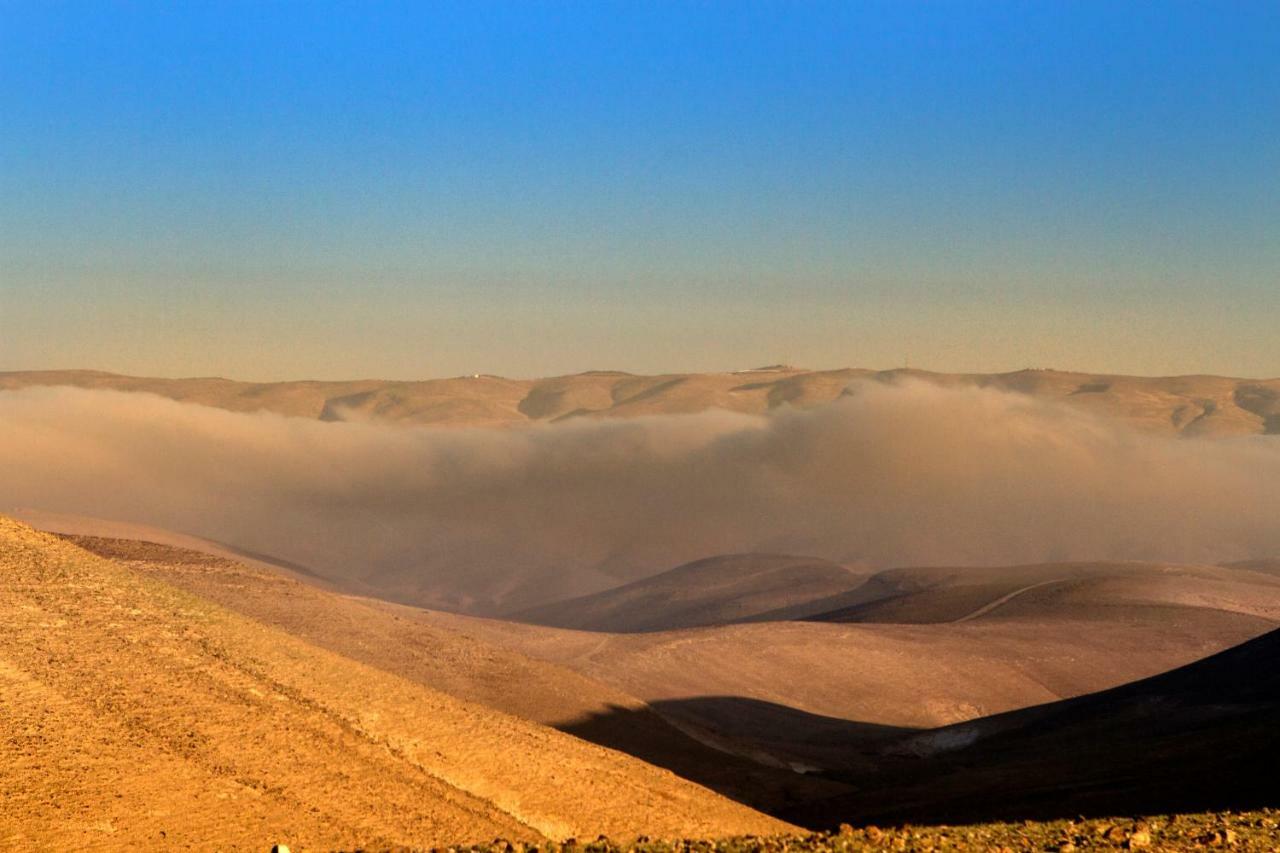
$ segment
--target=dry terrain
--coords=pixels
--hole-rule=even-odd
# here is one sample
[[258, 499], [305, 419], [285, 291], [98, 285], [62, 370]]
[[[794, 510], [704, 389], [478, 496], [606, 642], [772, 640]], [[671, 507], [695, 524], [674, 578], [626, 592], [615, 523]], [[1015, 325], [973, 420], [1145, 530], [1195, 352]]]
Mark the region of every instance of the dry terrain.
[[609, 840], [536, 847], [529, 845], [487, 844], [459, 849], [458, 853], [571, 853], [747, 853], [754, 850], [770, 853], [871, 853], [875, 851], [916, 851], [926, 853], [949, 851], [1045, 851], [1049, 853], [1071, 853], [1089, 850], [1129, 850], [1174, 851], [1223, 849], [1272, 853], [1280, 849], [1276, 836], [1280, 828], [1280, 810], [1267, 809], [1109, 817], [923, 826], [844, 826], [838, 831], [771, 837], [748, 837], [619, 843]]
[[426, 846], [504, 837], [531, 841], [565, 837], [708, 836], [786, 832], [788, 826], [640, 761], [351, 659], [18, 523], [0, 518], [0, 608], [6, 628], [0, 635], [0, 832], [0, 845], [11, 848], [164, 847], [263, 849], [277, 840], [304, 848]]
[[[483, 843], [497, 837], [519, 844], [607, 835], [604, 850], [638, 837], [720, 839], [713, 849], [1026, 849], [1216, 846], [1263, 849], [1277, 795], [1266, 774], [1276, 758], [1275, 627], [1280, 621], [1280, 580], [1268, 560], [1224, 567], [1141, 563], [1064, 563], [983, 569], [919, 568], [860, 574], [819, 560], [732, 554], [585, 600], [594, 622], [637, 611], [628, 633], [573, 630], [423, 610], [340, 591], [296, 567], [181, 534], [72, 517], [44, 517], [80, 531], [58, 538], [0, 519], [0, 603], [8, 628], [0, 642], [3, 845], [260, 847], [281, 840], [300, 848]], [[634, 850], [712, 849], [701, 842], [641, 842]], [[794, 835], [792, 824], [832, 829], [851, 821], [859, 828], [826, 835]], [[708, 624], [655, 632], [644, 627], [692, 619]], [[1171, 811], [1206, 811], [1199, 817], [1160, 817]]]
[[889, 614], [905, 614], [903, 623], [786, 621], [732, 624], [646, 633], [587, 632], [468, 617], [341, 595], [264, 568], [221, 559], [204, 562], [179, 549], [78, 538], [84, 546], [326, 648], [466, 700], [479, 702], [642, 757], [767, 810], [813, 794], [811, 777], [769, 772], [769, 767], [860, 768], [886, 738], [1097, 691], [1176, 667], [1266, 632], [1280, 622], [1280, 578], [1247, 569], [1147, 564], [1053, 564], [966, 572], [918, 569], [879, 573], [870, 579]]
[[[569, 731], [584, 739], [637, 756], [758, 808], [775, 811], [801, 800], [837, 793], [845, 786], [769, 767], [710, 748], [673, 726], [637, 697], [565, 667], [476, 639], [469, 634], [438, 626], [429, 612], [362, 597], [339, 594], [273, 571], [211, 553], [147, 542], [67, 534], [73, 543], [148, 575], [330, 651], [469, 702], [481, 704], [538, 723]], [[86, 518], [73, 526], [92, 527]], [[154, 531], [154, 538], [167, 538], [163, 531]]]
[[622, 633], [664, 630], [730, 623], [830, 596], [860, 586], [868, 573], [817, 558], [764, 554], [733, 554], [703, 559], [641, 580], [592, 595], [565, 600], [511, 614], [510, 619], [557, 627]]
[[1027, 369], [1003, 374], [949, 374], [907, 369], [880, 371], [861, 369], [813, 370], [777, 366], [739, 372], [642, 376], [610, 370], [541, 379], [514, 379], [485, 375], [416, 381], [300, 381], [257, 383], [215, 378], [170, 379], [131, 377], [86, 370], [0, 372], [0, 390], [46, 385], [148, 392], [176, 400], [238, 411], [265, 411], [330, 420], [367, 419], [441, 425], [514, 425], [579, 417], [614, 417], [695, 412], [713, 408], [760, 414], [783, 406], [812, 407], [837, 399], [856, 379], [893, 383], [909, 377], [944, 385], [962, 385], [1002, 389], [1065, 402], [1128, 421], [1146, 431], [1200, 436], [1280, 433], [1280, 378], [1257, 380], [1210, 376], [1138, 377]]
[[912, 730], [934, 727], [1097, 691], [1165, 671], [1259, 635], [1280, 623], [1280, 584], [1276, 576], [1248, 568], [1132, 563], [1043, 564], [989, 569], [905, 569], [877, 573], [835, 601], [819, 598], [805, 621], [773, 621], [637, 634], [571, 631], [424, 611], [433, 622], [565, 666], [639, 697], [679, 727], [727, 751], [786, 766], [831, 769], [866, 767], [880, 744]]
[[1274, 772], [1280, 749], [1280, 631], [1273, 632], [1178, 669], [1105, 691], [904, 737], [884, 747], [877, 768], [856, 778], [857, 791], [800, 807], [793, 815], [808, 824], [835, 826], [849, 814], [891, 823], [1064, 818], [1082, 814], [1094, 816], [1270, 807], [1280, 801], [1280, 777]]

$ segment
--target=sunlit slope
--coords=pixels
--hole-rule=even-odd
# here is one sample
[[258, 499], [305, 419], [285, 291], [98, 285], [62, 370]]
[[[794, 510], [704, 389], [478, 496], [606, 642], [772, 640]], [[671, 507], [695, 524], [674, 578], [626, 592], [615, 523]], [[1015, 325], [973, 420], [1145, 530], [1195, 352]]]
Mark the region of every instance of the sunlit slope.
[[729, 373], [689, 373], [641, 376], [609, 370], [540, 379], [513, 379], [484, 375], [413, 381], [299, 381], [255, 383], [216, 378], [171, 379], [131, 377], [86, 370], [0, 372], [0, 390], [42, 385], [61, 385], [154, 393], [181, 401], [239, 411], [264, 411], [330, 420], [361, 419], [461, 426], [497, 426], [589, 416], [619, 417], [696, 412], [714, 408], [759, 414], [782, 406], [811, 407], [830, 402], [844, 394], [850, 383], [860, 379], [893, 383], [909, 377], [939, 384], [987, 387], [1020, 392], [1120, 418], [1148, 432], [1209, 435], [1280, 434], [1280, 378], [1254, 380], [1212, 376], [1138, 377], [1030, 369], [1000, 374], [947, 374], [907, 369], [882, 371], [847, 369], [815, 371], [777, 366]]
[[0, 791], [0, 824], [5, 844], [145, 846], [166, 843], [211, 847], [264, 847], [276, 841], [323, 848], [445, 844], [466, 840], [582, 835], [715, 835], [783, 830], [785, 826], [636, 760], [498, 712], [472, 705], [303, 642], [8, 519], [0, 519], [0, 609], [7, 630], [0, 633]]
[[302, 583], [281, 572], [227, 558], [217, 546], [207, 553], [148, 542], [84, 536], [66, 537], [79, 546], [289, 634], [304, 641], [463, 700], [488, 706], [532, 721], [570, 731], [582, 738], [638, 757], [760, 809], [775, 809], [796, 800], [831, 794], [839, 786], [736, 758], [698, 742], [667, 722], [636, 697], [560, 665], [530, 657], [433, 624], [430, 612], [362, 597], [338, 594], [310, 583]]
[[[919, 601], [922, 610], [885, 608], [875, 622], [854, 623], [793, 621], [735, 624], [653, 633], [601, 634], [435, 613], [429, 616], [440, 625], [565, 666], [644, 699], [666, 718], [738, 752], [830, 768], [861, 764], [867, 743], [892, 729], [933, 727], [1100, 690], [1182, 665], [1270, 630], [1280, 615], [1280, 589], [1271, 578], [1243, 570], [1233, 582], [1230, 570], [1147, 565], [1144, 577], [1131, 576], [1131, 566], [1115, 566], [1117, 578], [1046, 587], [1007, 599], [1004, 587], [984, 589], [979, 597], [966, 584], [956, 587], [954, 601], [942, 590], [931, 591]], [[933, 621], [936, 613], [959, 614], [961, 621]], [[934, 624], [893, 624], [892, 615]]]

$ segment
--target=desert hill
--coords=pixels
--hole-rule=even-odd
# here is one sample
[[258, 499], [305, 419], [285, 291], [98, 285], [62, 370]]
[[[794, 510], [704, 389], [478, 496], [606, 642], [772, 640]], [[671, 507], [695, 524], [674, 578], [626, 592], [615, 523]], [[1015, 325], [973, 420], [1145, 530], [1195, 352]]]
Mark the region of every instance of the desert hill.
[[[62, 537], [93, 553], [120, 562], [137, 573], [152, 577], [325, 649], [446, 694], [565, 731], [592, 742], [636, 756], [751, 806], [771, 810], [844, 787], [781, 771], [713, 749], [675, 727], [638, 698], [567, 668], [484, 642], [468, 634], [437, 626], [428, 612], [360, 596], [342, 595], [269, 568], [226, 557], [213, 548], [200, 551], [149, 542], [67, 534]], [[91, 527], [92, 519], [71, 519], [64, 526]], [[155, 530], [153, 538], [167, 538], [164, 531]]]
[[883, 748], [884, 768], [858, 778], [858, 792], [800, 809], [798, 818], [830, 826], [853, 815], [871, 821], [956, 821], [1245, 809], [1280, 803], [1280, 781], [1274, 771], [1280, 750], [1280, 630], [1265, 635], [1179, 669], [1102, 692], [909, 736]]
[[7, 630], [0, 634], [0, 791], [0, 820], [6, 845], [266, 847], [277, 840], [302, 847], [425, 846], [502, 837], [533, 840], [574, 835], [715, 835], [786, 831], [786, 826], [633, 758], [424, 686], [324, 649], [16, 522], [0, 518], [0, 607]]
[[1241, 569], [1263, 573], [1276, 575], [1280, 575], [1280, 558], [1273, 558], [1267, 559], [1261, 559], [1241, 561], [1226, 564], [1227, 567]]
[[[640, 758], [759, 808], [823, 823], [835, 812], [813, 803], [850, 803], [867, 774], [904, 773], [904, 745], [940, 726], [969, 723], [1090, 694], [1176, 668], [1274, 629], [1278, 580], [1248, 569], [1150, 564], [1063, 564], [990, 570], [1002, 582], [1040, 582], [1070, 567], [1078, 574], [1059, 588], [1049, 584], [1007, 599], [1004, 587], [963, 583], [963, 569], [902, 570], [928, 598], [904, 611], [918, 622], [753, 622], [644, 633], [585, 632], [446, 614], [343, 594], [275, 566], [165, 545], [100, 537], [68, 536], [69, 540], [111, 560], [110, 573], [237, 621], [232, 643], [247, 626], [283, 641], [290, 661], [339, 660], [351, 685], [392, 680], [400, 703], [414, 689], [482, 715], [466, 729], [478, 739], [488, 738], [485, 713], [553, 735], [539, 723]], [[91, 682], [90, 692], [118, 675], [115, 653], [81, 661], [68, 679]], [[301, 675], [288, 682], [262, 664], [264, 651], [252, 648], [256, 670], [297, 690], [314, 690]], [[325, 707], [352, 714], [371, 732], [367, 709], [351, 710], [323, 692]], [[980, 613], [960, 621], [924, 620], [921, 614], [950, 615], [976, 605]], [[200, 724], [201, 748], [219, 744], [217, 733]], [[199, 655], [179, 645], [191, 669], [206, 666]], [[998, 607], [975, 602], [972, 586], [981, 588]], [[128, 609], [141, 609], [132, 596], [116, 596]], [[472, 746], [478, 766], [488, 767], [483, 749]], [[909, 786], [910, 777], [892, 776], [893, 785]], [[23, 670], [7, 649], [0, 658]], [[728, 561], [725, 579], [741, 578]], [[195, 690], [197, 708], [209, 697]], [[118, 630], [129, 624], [113, 615]], [[95, 634], [93, 644], [111, 647]]]
[[810, 621], [903, 624], [962, 622], [982, 617], [1006, 619], [1074, 616], [1083, 619], [1104, 614], [1115, 618], [1122, 608], [1211, 607], [1280, 621], [1277, 578], [1267, 570], [1268, 561], [1248, 561], [1223, 567], [1134, 562], [1051, 563], [1003, 567], [928, 567], [892, 569], [874, 573], [856, 588], [756, 615], [751, 621], [798, 619]]
[[[230, 544], [150, 525], [68, 513], [61, 513], [27, 507], [11, 507], [3, 510], [5, 516], [45, 532], [95, 538], [137, 542], [168, 546], [186, 553], [188, 559], [195, 555], [233, 561], [274, 574], [305, 579], [326, 588], [335, 588], [337, 583], [309, 567], [273, 556], [246, 550]], [[351, 586], [350, 582], [344, 580], [343, 587]]]
[[[878, 573], [865, 583], [886, 609], [864, 623], [766, 622], [636, 634], [577, 631], [466, 617], [339, 595], [265, 567], [230, 563], [211, 569], [195, 565], [178, 550], [151, 547], [130, 556], [104, 540], [78, 541], [182, 588], [341, 654], [442, 691], [622, 749], [764, 808], [806, 794], [791, 783], [726, 764], [722, 752], [708, 754], [689, 739], [766, 764], [829, 767], [862, 762], [864, 735], [938, 726], [1100, 690], [1178, 666], [1263, 633], [1280, 621], [1280, 580], [1245, 569], [1149, 564], [1056, 564], [988, 569], [904, 569]], [[847, 720], [868, 724], [851, 735]], [[929, 696], [922, 702], [919, 685], [929, 684]], [[512, 679], [527, 689], [510, 691]]]
[[[938, 726], [1100, 690], [1176, 667], [1261, 634], [1280, 623], [1280, 588], [1275, 578], [1250, 571], [1155, 564], [1094, 564], [1079, 567], [1085, 579], [1043, 586], [1010, 598], [1006, 587], [977, 584], [981, 597], [963, 582], [928, 590], [913, 613], [909, 595], [875, 621], [855, 623], [793, 621], [755, 622], [646, 633], [583, 632], [427, 611], [432, 622], [564, 666], [639, 697], [673, 723], [722, 749], [791, 766], [836, 767], [863, 763], [866, 744], [908, 730]], [[1063, 565], [1018, 567], [1015, 590], [1061, 576]]]
[[829, 561], [813, 558], [763, 554], [733, 554], [702, 559], [650, 577], [592, 595], [566, 600], [511, 614], [511, 619], [556, 627], [619, 633], [665, 630], [729, 623], [843, 592], [860, 584], [865, 575]]
[[[772, 810], [819, 793], [807, 777], [770, 772], [769, 766], [838, 768], [864, 765], [868, 749], [886, 737], [1089, 693], [1169, 669], [1258, 635], [1277, 623], [1266, 615], [1279, 603], [1276, 579], [1245, 570], [1136, 564], [1088, 564], [1075, 567], [1088, 578], [1128, 579], [1108, 602], [1108, 587], [1088, 588], [1091, 601], [1052, 596], [1013, 619], [1005, 612], [1016, 598], [964, 622], [927, 624], [779, 622], [635, 634], [572, 631], [451, 615], [335, 593], [278, 571], [170, 547], [79, 537], [75, 541], [144, 573], [337, 653], [440, 691], [558, 728], [646, 759], [744, 801]], [[984, 608], [954, 569], [904, 570], [905, 574], [951, 581], [928, 591], [944, 613]], [[1063, 572], [1059, 565], [990, 570], [1024, 584]], [[1143, 576], [1149, 581], [1148, 599], [1137, 596]], [[958, 603], [948, 604], [940, 592], [954, 589]], [[1005, 593], [978, 583], [996, 601]]]
[[775, 366], [738, 372], [642, 376], [604, 370], [542, 379], [514, 379], [485, 375], [414, 381], [356, 380], [255, 383], [216, 378], [169, 379], [132, 377], [86, 370], [0, 372], [0, 390], [49, 385], [147, 392], [181, 401], [238, 411], [265, 411], [330, 420], [369, 419], [420, 424], [506, 426], [587, 416], [621, 417], [695, 412], [713, 408], [760, 414], [784, 405], [812, 408], [842, 396], [851, 382], [861, 379], [890, 383], [910, 378], [938, 384], [997, 388], [1064, 402], [1127, 421], [1149, 432], [1201, 435], [1280, 434], [1280, 378], [1259, 380], [1209, 376], [1139, 377], [1030, 369], [1000, 374], [950, 374], [908, 369], [880, 371], [860, 369], [812, 370]]

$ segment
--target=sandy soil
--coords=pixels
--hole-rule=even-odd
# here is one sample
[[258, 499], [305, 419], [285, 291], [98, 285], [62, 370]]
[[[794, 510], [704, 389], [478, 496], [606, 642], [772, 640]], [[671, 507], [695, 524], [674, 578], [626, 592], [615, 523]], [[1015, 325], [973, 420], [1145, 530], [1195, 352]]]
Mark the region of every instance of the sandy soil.
[[1, 841], [9, 847], [265, 847], [280, 840], [298, 849], [410, 844], [422, 846], [470, 840], [608, 835], [714, 835], [786, 831], [784, 825], [637, 760], [497, 711], [459, 699], [315, 646], [13, 521], [0, 519], [0, 607], [7, 629], [0, 634], [0, 792]]

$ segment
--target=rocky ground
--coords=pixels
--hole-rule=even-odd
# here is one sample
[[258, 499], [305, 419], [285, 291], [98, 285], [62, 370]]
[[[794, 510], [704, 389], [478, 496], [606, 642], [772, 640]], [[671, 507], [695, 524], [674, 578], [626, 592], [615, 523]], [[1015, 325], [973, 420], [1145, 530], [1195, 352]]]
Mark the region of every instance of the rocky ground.
[[656, 842], [643, 839], [622, 845], [602, 839], [535, 846], [514, 845], [501, 840], [483, 846], [450, 848], [455, 853], [507, 853], [511, 851], [557, 853], [619, 853], [739, 853], [743, 851], [832, 851], [836, 853], [859, 853], [863, 851], [1006, 851], [1070, 851], [1136, 849], [1159, 851], [1218, 849], [1241, 851], [1280, 851], [1280, 808], [1255, 811], [1152, 816], [1143, 818], [1068, 820], [952, 826], [881, 828], [872, 826], [859, 828], [843, 827], [840, 832], [778, 837], [744, 837], [719, 840], [684, 840], [677, 842]]

